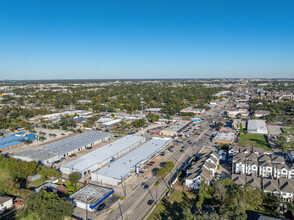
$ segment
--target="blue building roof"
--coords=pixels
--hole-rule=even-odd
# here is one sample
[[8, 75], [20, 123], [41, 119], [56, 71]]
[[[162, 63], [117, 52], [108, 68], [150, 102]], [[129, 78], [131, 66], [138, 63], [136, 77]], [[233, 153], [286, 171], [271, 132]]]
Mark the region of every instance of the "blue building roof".
[[28, 140], [32, 141], [37, 140], [37, 136], [35, 134], [31, 133], [29, 134], [28, 134], [25, 136], [27, 140]]
[[84, 121], [86, 119], [82, 118], [74, 118], [74, 120], [79, 121]]
[[14, 135], [24, 135], [26, 133], [24, 132], [19, 132]]
[[11, 132], [0, 130], [0, 134], [1, 133], [4, 135], [14, 134]]
[[21, 143], [25, 141], [26, 139], [23, 137], [18, 137], [14, 135], [7, 137], [5, 137], [0, 139], [0, 148], [3, 148], [9, 146], [13, 146], [13, 145]]

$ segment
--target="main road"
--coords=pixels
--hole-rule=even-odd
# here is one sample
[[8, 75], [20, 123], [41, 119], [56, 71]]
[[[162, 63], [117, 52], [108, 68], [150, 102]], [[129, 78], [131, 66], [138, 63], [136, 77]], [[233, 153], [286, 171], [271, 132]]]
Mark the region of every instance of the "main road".
[[209, 119], [206, 120], [202, 125], [202, 131], [197, 135], [193, 136], [189, 139], [191, 143], [185, 142], [184, 145], [184, 151], [176, 151], [173, 155], [169, 160], [174, 162], [175, 166], [171, 172], [155, 187], [155, 182], [158, 180], [156, 176], [151, 176], [146, 182], [147, 187], [139, 187], [131, 194], [121, 201], [117, 208], [115, 209], [105, 217], [108, 219], [128, 219], [133, 220], [144, 219], [154, 204], [149, 205], [148, 202], [150, 200], [157, 202], [161, 199], [170, 187], [172, 183], [178, 176], [179, 172], [183, 170], [192, 157], [198, 153], [206, 142], [209, 136], [204, 135], [209, 133], [210, 129], [210, 125], [215, 119], [219, 115], [224, 112], [224, 106], [219, 106], [216, 113]]

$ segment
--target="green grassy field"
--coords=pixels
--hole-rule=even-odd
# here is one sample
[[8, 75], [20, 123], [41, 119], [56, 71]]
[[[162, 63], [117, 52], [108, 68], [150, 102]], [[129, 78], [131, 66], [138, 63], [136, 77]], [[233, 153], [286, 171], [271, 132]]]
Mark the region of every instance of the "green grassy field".
[[269, 150], [270, 148], [268, 146], [265, 138], [264, 135], [252, 134], [240, 134], [239, 141], [239, 145], [242, 146], [248, 146], [264, 148], [265, 150]]
[[159, 219], [169, 219], [170, 215], [174, 217], [171, 219], [183, 219], [182, 213], [184, 209], [188, 208], [192, 208], [196, 201], [196, 194], [187, 192], [174, 191], [167, 200], [164, 200], [160, 202], [148, 218], [148, 220]]
[[38, 179], [34, 181], [30, 182], [32, 183], [30, 184], [34, 186], [37, 187], [45, 183], [44, 179], [43, 181], [42, 178], [41, 178], [39, 179]]
[[0, 169], [0, 180], [5, 180], [10, 178], [10, 174], [8, 170], [1, 168]]
[[292, 133], [293, 134], [294, 133], [294, 129], [292, 128], [283, 128], [283, 132], [288, 133]]

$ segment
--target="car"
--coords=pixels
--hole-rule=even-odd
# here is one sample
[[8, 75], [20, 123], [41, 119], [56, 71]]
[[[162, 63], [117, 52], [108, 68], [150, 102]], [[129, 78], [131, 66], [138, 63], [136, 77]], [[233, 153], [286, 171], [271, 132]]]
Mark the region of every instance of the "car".
[[144, 187], [142, 188], [146, 189], [150, 186], [144, 182], [142, 182], [141, 187]]
[[105, 204], [104, 203], [100, 204], [97, 208], [97, 211], [100, 211], [105, 208]]
[[148, 200], [147, 203], [148, 205], [152, 205], [154, 202], [154, 200]]
[[63, 133], [61, 133], [61, 135], [66, 135]]
[[146, 166], [145, 166], [141, 169], [144, 171], [145, 171], [150, 167]]
[[92, 149], [92, 147], [86, 147], [87, 151], [88, 150]]
[[151, 164], [155, 164], [155, 162], [154, 161], [150, 161]]

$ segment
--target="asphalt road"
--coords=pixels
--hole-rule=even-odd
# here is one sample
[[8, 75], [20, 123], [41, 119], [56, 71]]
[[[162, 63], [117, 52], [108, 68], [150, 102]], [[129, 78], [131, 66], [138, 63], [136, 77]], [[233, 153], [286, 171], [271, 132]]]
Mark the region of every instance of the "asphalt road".
[[144, 219], [154, 204], [148, 205], [148, 201], [152, 200], [155, 202], [159, 201], [167, 191], [171, 184], [176, 178], [179, 172], [184, 169], [184, 168], [193, 156], [199, 152], [210, 136], [212, 132], [210, 129], [210, 125], [221, 112], [223, 114], [224, 108], [220, 107], [216, 113], [209, 119], [205, 121], [202, 125], [202, 129], [199, 135], [195, 135], [189, 138], [191, 145], [187, 142], [184, 143], [184, 152], [177, 151], [173, 155], [168, 161], [173, 161], [175, 165], [174, 169], [170, 172], [158, 186], [154, 186], [154, 184], [157, 180], [157, 176], [153, 176], [146, 181], [146, 183], [149, 187], [148, 188], [140, 187], [129, 196], [126, 197], [119, 205], [118, 209], [113, 210], [107, 217], [107, 219], [128, 219], [133, 220]]

